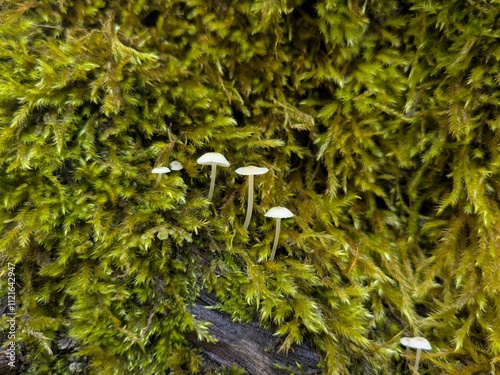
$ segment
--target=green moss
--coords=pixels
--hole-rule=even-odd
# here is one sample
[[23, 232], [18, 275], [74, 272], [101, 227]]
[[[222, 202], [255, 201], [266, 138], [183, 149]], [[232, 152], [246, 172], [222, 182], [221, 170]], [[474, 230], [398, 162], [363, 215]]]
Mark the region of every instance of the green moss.
[[[425, 335], [434, 346], [433, 356], [423, 356], [422, 370], [429, 374], [456, 373], [470, 374], [494, 371], [500, 349], [498, 301], [499, 155], [498, 5], [493, 2], [417, 1], [358, 2], [354, 1], [149, 1], [45, 1], [34, 4], [20, 0], [3, 5], [0, 16], [0, 257], [3, 269], [9, 262], [16, 265], [18, 341], [28, 348], [29, 373], [67, 373], [68, 355], [47, 355], [58, 336], [65, 333], [79, 342], [78, 356], [89, 362], [91, 373], [202, 373], [202, 356], [184, 336], [195, 331], [200, 338], [210, 340], [207, 327], [188, 312], [201, 288], [207, 288], [220, 299], [220, 309], [240, 321], [258, 320], [277, 334], [283, 351], [307, 340], [320, 349], [322, 371], [328, 374], [403, 373], [407, 355], [397, 339], [400, 335]], [[249, 164], [270, 168], [256, 180], [254, 214], [248, 232], [242, 229], [246, 203], [246, 184], [233, 170]], [[205, 199], [210, 174], [195, 163], [198, 156], [209, 151], [224, 153], [232, 167], [219, 171], [213, 205]], [[286, 206], [297, 216], [283, 223], [276, 261], [267, 261], [274, 235], [274, 223], [263, 215], [271, 206]], [[185, 167], [158, 180], [150, 171], [155, 166], [167, 166], [174, 159]], [[7, 280], [2, 279], [0, 289], [6, 294]]]

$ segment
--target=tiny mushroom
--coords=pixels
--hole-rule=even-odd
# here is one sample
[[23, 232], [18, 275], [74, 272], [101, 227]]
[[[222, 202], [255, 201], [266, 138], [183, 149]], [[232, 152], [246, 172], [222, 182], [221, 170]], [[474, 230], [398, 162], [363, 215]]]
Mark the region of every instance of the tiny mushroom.
[[415, 373], [418, 374], [419, 362], [420, 360], [421, 350], [431, 350], [432, 348], [428, 340], [422, 337], [404, 337], [400, 339], [401, 344], [405, 346], [410, 348], [417, 349], [415, 364], [414, 369], [415, 369]]
[[281, 222], [281, 218], [289, 218], [295, 215], [288, 209], [284, 207], [277, 206], [270, 209], [265, 213], [266, 217], [276, 218], [277, 220], [276, 225], [276, 229], [274, 241], [271, 253], [270, 260], [274, 259], [277, 247], [280, 232]]
[[171, 170], [167, 167], [157, 167], [152, 170], [152, 173], [162, 175], [160, 174], [165, 174], [170, 172]]
[[252, 214], [253, 206], [254, 181], [254, 175], [259, 175], [264, 174], [268, 172], [268, 168], [262, 167], [250, 166], [243, 167], [237, 168], [235, 172], [241, 175], [249, 176], [248, 183], [248, 194], [247, 209], [246, 218], [244, 224], [244, 228], [246, 231], [249, 226]]
[[215, 184], [216, 168], [218, 167], [216, 166], [229, 167], [230, 163], [228, 161], [223, 155], [219, 153], [210, 152], [203, 155], [197, 159], [197, 163], [201, 165], [209, 165], [212, 167], [211, 172], [211, 181], [210, 188], [208, 196], [208, 202], [212, 200]]
[[182, 170], [183, 169], [183, 165], [178, 161], [172, 161], [170, 164], [170, 166], [171, 170], [176, 171]]
[[156, 185], [157, 187], [160, 182], [162, 175], [165, 174], [169, 173], [171, 170], [167, 167], [156, 167], [150, 172], [158, 175], [156, 183], [155, 187]]

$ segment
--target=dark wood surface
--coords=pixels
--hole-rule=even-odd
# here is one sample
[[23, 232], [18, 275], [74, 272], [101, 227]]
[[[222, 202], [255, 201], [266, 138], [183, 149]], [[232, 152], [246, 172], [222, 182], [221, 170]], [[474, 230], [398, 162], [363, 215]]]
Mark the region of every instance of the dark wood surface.
[[[256, 322], [248, 323], [234, 322], [229, 315], [206, 307], [217, 305], [215, 297], [203, 292], [191, 310], [198, 320], [210, 323], [209, 333], [219, 341], [215, 343], [209, 343], [197, 340], [196, 335], [188, 335], [188, 339], [197, 347], [202, 350], [205, 356], [214, 363], [230, 367], [235, 364], [244, 369], [246, 374], [253, 375], [269, 375], [288, 374], [292, 371], [296, 374], [320, 374], [317, 365], [319, 359], [317, 353], [311, 348], [304, 345], [297, 346], [287, 353], [278, 351], [279, 344], [272, 331], [262, 328]], [[297, 370], [297, 362], [302, 366], [301, 370]]]

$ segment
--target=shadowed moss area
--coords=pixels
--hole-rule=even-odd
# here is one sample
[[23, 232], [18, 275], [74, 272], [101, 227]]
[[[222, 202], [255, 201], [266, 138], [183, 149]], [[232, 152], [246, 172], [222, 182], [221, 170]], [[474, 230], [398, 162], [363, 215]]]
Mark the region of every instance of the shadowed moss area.
[[[456, 1], [228, 0], [110, 1], [98, 0], [38, 1], [12, 0], [0, 6], [0, 295], [7, 306], [11, 269], [15, 275], [16, 366], [24, 374], [68, 374], [76, 365], [88, 374], [241, 374], [237, 366], [215, 368], [195, 341], [214, 342], [209, 325], [192, 313], [196, 298], [206, 292], [218, 300], [212, 308], [238, 322], [252, 322], [276, 336], [275, 347], [261, 350], [292, 356], [294, 348], [305, 343], [319, 355], [319, 374], [409, 374], [417, 355], [400, 344], [401, 337], [424, 336], [433, 347], [419, 356], [421, 374], [485, 374], [500, 371], [500, 280], [498, 276], [500, 247], [500, 86], [500, 4], [496, 1]], [[222, 153], [231, 166], [218, 169], [210, 201], [211, 169], [196, 162], [205, 152]], [[276, 232], [276, 220], [265, 216], [270, 208], [284, 206], [295, 216], [282, 220]], [[0, 315], [2, 348], [9, 346], [9, 309]], [[268, 169], [267, 173], [246, 178], [234, 171], [249, 165]], [[174, 160], [184, 167], [161, 175], [151, 173], [154, 167], [169, 167]], [[302, 373], [299, 363], [295, 369], [269, 367], [269, 373]], [[251, 221], [244, 227], [250, 186], [253, 198]]]

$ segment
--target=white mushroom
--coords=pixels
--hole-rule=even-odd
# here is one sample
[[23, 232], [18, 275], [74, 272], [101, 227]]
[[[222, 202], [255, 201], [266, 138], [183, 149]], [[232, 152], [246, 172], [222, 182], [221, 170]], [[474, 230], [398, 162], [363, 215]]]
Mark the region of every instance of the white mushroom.
[[268, 172], [268, 168], [262, 167], [250, 166], [242, 167], [238, 168], [235, 172], [241, 175], [245, 175], [249, 177], [248, 182], [248, 192], [247, 211], [244, 226], [245, 231], [249, 226], [252, 214], [253, 208], [254, 179], [254, 175], [259, 175], [264, 174]]
[[288, 209], [284, 207], [277, 206], [272, 208], [265, 213], [266, 217], [276, 218], [277, 220], [276, 225], [276, 229], [274, 241], [271, 253], [270, 260], [274, 259], [278, 243], [282, 218], [289, 218], [295, 215]]
[[207, 198], [210, 202], [212, 199], [215, 185], [215, 181], [216, 171], [217, 166], [228, 167], [230, 164], [226, 158], [222, 154], [210, 152], [203, 155], [197, 159], [197, 163], [201, 165], [209, 165], [212, 167], [211, 172], [211, 181], [209, 193]]
[[165, 174], [170, 172], [171, 170], [167, 167], [157, 167], [152, 170], [152, 173], [162, 175], [160, 174]]
[[158, 175], [157, 180], [155, 186], [157, 187], [160, 182], [161, 179], [163, 174], [166, 174], [170, 172], [171, 170], [167, 167], [156, 167], [150, 172]]
[[419, 362], [420, 360], [421, 350], [431, 350], [432, 348], [428, 340], [422, 337], [404, 337], [400, 339], [401, 344], [407, 347], [414, 348], [412, 349], [417, 349], [415, 364], [414, 369], [415, 369], [415, 373], [418, 374]]
[[182, 170], [183, 169], [183, 165], [178, 161], [172, 161], [170, 164], [170, 166], [171, 170], [176, 171]]

